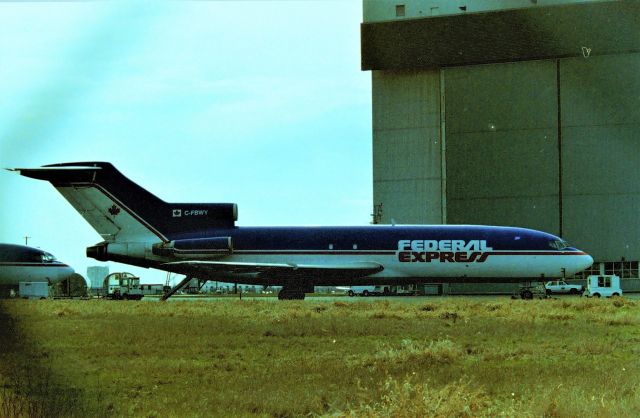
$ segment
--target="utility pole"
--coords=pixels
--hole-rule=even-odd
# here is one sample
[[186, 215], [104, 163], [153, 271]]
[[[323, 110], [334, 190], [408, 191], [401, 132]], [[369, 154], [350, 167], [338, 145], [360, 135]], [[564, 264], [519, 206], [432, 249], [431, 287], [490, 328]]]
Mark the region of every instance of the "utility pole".
[[25, 245], [28, 245], [28, 239], [32, 237], [28, 236], [25, 235], [24, 237], [25, 241]]

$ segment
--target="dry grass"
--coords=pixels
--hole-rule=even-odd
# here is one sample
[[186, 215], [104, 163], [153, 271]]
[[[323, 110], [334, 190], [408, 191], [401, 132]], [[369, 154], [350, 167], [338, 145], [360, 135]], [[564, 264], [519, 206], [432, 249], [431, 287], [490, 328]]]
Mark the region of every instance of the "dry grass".
[[148, 416], [290, 416], [313, 415], [346, 416], [640, 416], [640, 343], [640, 305], [628, 299], [606, 300], [566, 299], [525, 301], [496, 298], [426, 298], [411, 302], [401, 300], [276, 302], [271, 299], [174, 301], [170, 303], [91, 301], [0, 301], [0, 341], [7, 341], [0, 353], [0, 416], [45, 416], [25, 412], [19, 405], [58, 411], [57, 415]]

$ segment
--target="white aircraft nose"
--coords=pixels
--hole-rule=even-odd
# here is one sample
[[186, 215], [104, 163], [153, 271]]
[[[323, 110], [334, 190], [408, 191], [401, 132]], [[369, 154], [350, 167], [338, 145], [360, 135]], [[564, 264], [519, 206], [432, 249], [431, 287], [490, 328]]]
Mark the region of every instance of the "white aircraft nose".
[[57, 281], [61, 281], [66, 279], [68, 278], [75, 273], [75, 271], [72, 267], [68, 266], [64, 267], [61, 267], [59, 272], [58, 273]]
[[580, 257], [581, 258], [580, 263], [581, 265], [579, 271], [582, 271], [588, 268], [593, 265], [594, 260], [593, 259], [590, 255], [586, 254], [585, 255]]

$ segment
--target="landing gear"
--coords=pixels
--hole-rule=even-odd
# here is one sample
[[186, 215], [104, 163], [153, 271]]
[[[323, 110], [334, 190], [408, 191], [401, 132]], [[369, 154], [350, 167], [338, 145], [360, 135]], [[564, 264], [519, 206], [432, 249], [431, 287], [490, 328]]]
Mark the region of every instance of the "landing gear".
[[167, 292], [163, 295], [161, 296], [160, 301], [165, 301], [175, 293], [184, 287], [191, 281], [192, 277], [193, 276], [186, 276], [180, 283], [172, 288]]
[[305, 294], [302, 290], [296, 289], [287, 289], [286, 287], [282, 287], [284, 288], [278, 293], [278, 299], [281, 300], [304, 300], [305, 298]]
[[278, 294], [278, 300], [305, 300], [305, 293], [314, 293], [314, 288], [313, 283], [307, 282], [294, 282], [285, 283]]

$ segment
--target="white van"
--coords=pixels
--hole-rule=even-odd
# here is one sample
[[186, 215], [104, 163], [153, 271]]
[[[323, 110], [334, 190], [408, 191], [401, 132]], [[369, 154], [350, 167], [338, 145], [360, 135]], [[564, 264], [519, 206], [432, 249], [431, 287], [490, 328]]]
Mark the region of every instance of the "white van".
[[622, 296], [622, 291], [620, 287], [620, 278], [615, 275], [592, 275], [587, 277], [587, 286], [583, 296], [592, 297], [603, 297]]
[[392, 291], [391, 286], [385, 286], [377, 285], [375, 286], [352, 286], [346, 289], [348, 295], [352, 297], [355, 296], [372, 296], [391, 295]]

